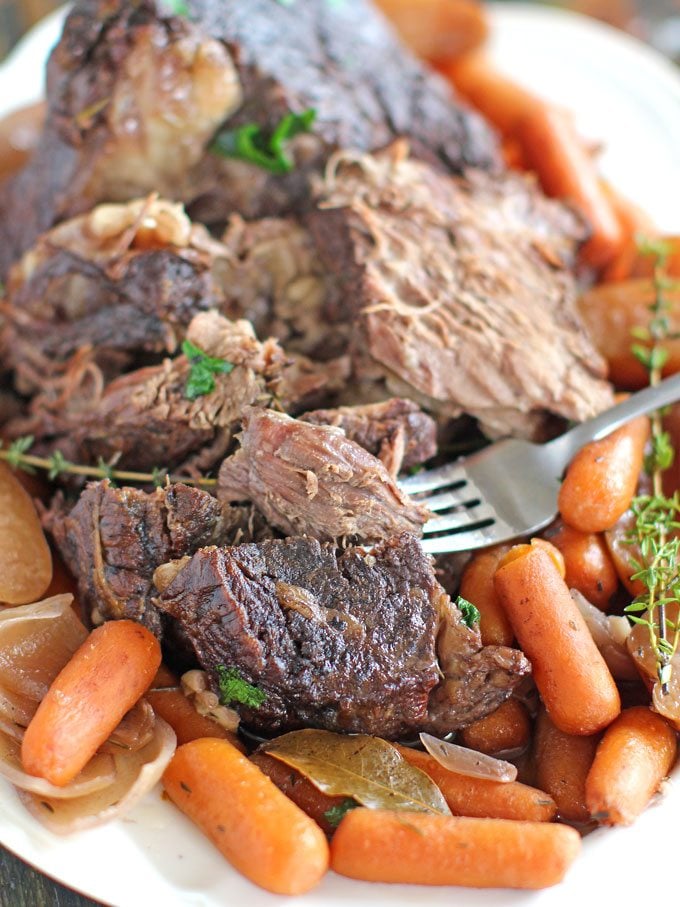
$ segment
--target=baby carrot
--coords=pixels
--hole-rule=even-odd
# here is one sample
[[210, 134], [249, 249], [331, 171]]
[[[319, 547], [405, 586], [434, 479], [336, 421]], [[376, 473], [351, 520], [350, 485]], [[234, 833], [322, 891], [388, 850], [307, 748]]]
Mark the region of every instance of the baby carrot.
[[504, 820], [438, 816], [419, 813], [399, 813], [361, 808], [353, 810], [344, 817], [331, 843], [331, 868], [339, 874], [368, 881], [431, 885], [456, 885], [480, 888], [500, 887], [523, 889], [542, 889], [559, 883], [580, 851], [581, 839], [574, 829], [556, 824], [517, 822]]
[[630, 825], [644, 809], [675, 762], [677, 751], [676, 733], [662, 717], [644, 706], [636, 706], [623, 711], [619, 717], [607, 730], [597, 749], [594, 761], [586, 780], [586, 803], [592, 816], [604, 825]]
[[565, 523], [583, 532], [600, 532], [612, 528], [629, 507], [635, 493], [644, 461], [644, 452], [650, 430], [648, 417], [638, 417], [603, 439], [586, 445], [572, 460], [559, 492], [558, 506]]
[[496, 589], [509, 617], [520, 645], [532, 664], [534, 679], [542, 699], [555, 724], [566, 733], [588, 735], [595, 733], [608, 725], [620, 713], [620, 698], [612, 676], [569, 592], [568, 587], [548, 553], [539, 547], [522, 545], [510, 551], [501, 563], [495, 575]]
[[493, 755], [506, 751], [521, 749], [527, 745], [531, 732], [531, 726], [528, 714], [524, 705], [516, 699], [512, 698], [507, 700], [492, 713], [463, 729], [460, 735], [460, 744], [483, 753]]
[[618, 254], [624, 241], [623, 232], [612, 205], [601, 185], [593, 158], [577, 133], [569, 114], [561, 109], [547, 104], [538, 104], [517, 125], [516, 136], [522, 147], [527, 165], [536, 172], [547, 195], [570, 201], [576, 205], [586, 217], [592, 230], [591, 238], [583, 248], [581, 254], [583, 261], [595, 268], [602, 268], [611, 262]]
[[245, 747], [240, 742], [236, 734], [223, 727], [214, 720], [199, 713], [181, 690], [168, 689], [151, 691], [146, 694], [146, 698], [156, 713], [172, 727], [177, 737], [178, 746], [196, 739], [211, 737], [227, 740], [239, 749], [245, 752]]
[[586, 805], [585, 788], [586, 778], [593, 762], [599, 738], [595, 736], [580, 736], [567, 734], [559, 730], [553, 723], [545, 710], [541, 709], [537, 718], [534, 742], [534, 752], [537, 785], [554, 799], [557, 805], [560, 817], [571, 822], [586, 823], [590, 818], [590, 812]]
[[565, 565], [565, 579], [569, 587], [578, 590], [593, 604], [605, 611], [609, 606], [611, 598], [617, 590], [619, 581], [617, 571], [602, 535], [594, 533], [585, 533], [563, 523], [548, 534], [549, 541], [563, 553]]
[[[610, 282], [625, 280], [633, 275], [641, 258], [638, 248], [640, 236], [654, 238], [658, 232], [650, 217], [642, 209], [618, 192], [613, 186], [602, 179], [601, 183], [603, 190], [609, 199], [622, 230], [623, 238], [621, 247], [616, 257], [610, 262], [602, 276], [602, 280]], [[653, 261], [650, 257], [649, 262], [653, 266]]]
[[499, 562], [508, 549], [501, 546], [482, 552], [474, 557], [466, 567], [461, 578], [460, 595], [475, 605], [480, 613], [479, 627], [483, 644], [509, 646], [513, 643], [514, 633], [507, 617], [498, 600], [493, 581], [493, 577]]
[[482, 818], [494, 818], [532, 822], [548, 822], [555, 818], [557, 810], [554, 801], [542, 791], [518, 782], [501, 783], [496, 781], [465, 776], [448, 770], [427, 753], [400, 746], [399, 750], [407, 761], [430, 776], [440, 789], [454, 815]]
[[107, 622], [93, 631], [54, 680], [25, 732], [22, 745], [22, 761], [25, 772], [45, 779], [57, 786], [67, 785], [80, 771], [150, 685], [161, 663], [161, 650], [157, 639], [145, 627], [131, 620]]
[[210, 839], [230, 863], [252, 882], [273, 893], [291, 895], [305, 893], [317, 885], [328, 868], [329, 854], [326, 837], [316, 823], [283, 794], [257, 766], [225, 740], [201, 739], [179, 747], [162, 777], [165, 790], [172, 800]]

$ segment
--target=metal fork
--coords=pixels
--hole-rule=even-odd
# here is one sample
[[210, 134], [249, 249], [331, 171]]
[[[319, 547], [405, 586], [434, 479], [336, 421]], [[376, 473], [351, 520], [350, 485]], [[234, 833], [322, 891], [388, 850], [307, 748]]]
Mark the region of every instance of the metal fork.
[[400, 481], [400, 487], [437, 514], [424, 525], [423, 548], [433, 554], [477, 549], [534, 533], [549, 524], [557, 514], [557, 501], [562, 475], [574, 455], [588, 442], [601, 439], [634, 418], [661, 408], [680, 399], [680, 373], [633, 395], [624, 402], [577, 426], [551, 442], [540, 444], [514, 439], [500, 441], [471, 456]]

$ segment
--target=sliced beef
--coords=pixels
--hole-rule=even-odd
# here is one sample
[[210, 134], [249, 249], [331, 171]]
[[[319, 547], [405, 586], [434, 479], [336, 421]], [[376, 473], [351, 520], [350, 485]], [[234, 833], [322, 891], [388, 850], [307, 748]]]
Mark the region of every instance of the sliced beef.
[[62, 504], [53, 508], [45, 521], [66, 564], [78, 582], [80, 603], [88, 617], [97, 623], [109, 619], [129, 618], [142, 622], [160, 636], [161, 632], [160, 616], [149, 600], [154, 570], [161, 564], [192, 554], [203, 546], [226, 543], [243, 536], [236, 533], [242, 514], [222, 505], [208, 493], [180, 483], [148, 493], [134, 488], [115, 488], [107, 480], [88, 484], [74, 507], [70, 511]]
[[233, 366], [229, 373], [214, 374], [215, 390], [190, 400], [187, 395], [187, 384], [193, 365], [184, 354], [162, 364], [133, 371], [105, 384], [97, 367], [88, 355], [75, 355], [64, 377], [51, 383], [31, 402], [29, 415], [10, 422], [6, 429], [11, 438], [31, 434], [36, 440], [35, 450], [44, 453], [58, 449], [70, 462], [89, 463], [115, 458], [116, 466], [149, 472], [156, 468], [190, 468], [206, 472], [225, 456], [245, 407], [252, 404], [269, 405], [274, 399], [270, 383], [278, 380], [287, 361], [276, 341], [258, 342], [248, 321], [230, 322], [215, 313], [209, 312], [196, 316], [188, 327], [188, 338], [202, 351]]
[[[339, 556], [334, 547], [309, 538], [291, 538], [229, 548], [203, 549], [191, 558], [155, 601], [160, 609], [174, 618], [191, 642], [200, 666], [211, 673], [217, 690], [218, 667], [232, 668], [263, 691], [267, 698], [258, 709], [236, 705], [248, 727], [266, 735], [309, 726], [335, 731], [365, 733], [390, 738], [407, 738], [426, 730], [442, 736], [496, 709], [530, 667], [520, 652], [497, 647], [482, 648], [478, 631], [468, 629], [435, 579], [431, 562], [413, 536], [404, 533], [368, 550], [352, 547]], [[453, 690], [441, 671], [452, 670]]]
[[[449, 168], [496, 165], [496, 145], [481, 120], [455, 103], [446, 82], [428, 71], [406, 50], [367, 0], [310, 0], [289, 4], [273, 0], [188, 0], [186, 16], [170, 15], [166, 3], [149, 0], [79, 0], [67, 20], [64, 34], [49, 60], [47, 86], [48, 110], [46, 126], [33, 160], [0, 194], [0, 274], [46, 229], [103, 201], [123, 201], [153, 191], [194, 204], [202, 219], [222, 221], [233, 209], [252, 216], [291, 208], [307, 194], [307, 175], [337, 147], [379, 148], [401, 134], [414, 136], [420, 154]], [[296, 169], [282, 178], [240, 161], [222, 160], [208, 151], [216, 131], [225, 124], [230, 130], [252, 121], [270, 132], [290, 110], [299, 113], [312, 107], [318, 112], [312, 135], [301, 135], [295, 142]]]
[[397, 486], [381, 461], [346, 436], [342, 430], [331, 426], [309, 424], [270, 410], [251, 408], [244, 413], [240, 449], [221, 464], [218, 481], [218, 498], [228, 502], [252, 501], [270, 523], [288, 535], [307, 535], [324, 540], [351, 538], [367, 541], [384, 539], [404, 531], [419, 533], [429, 514], [426, 509], [410, 500]]
[[201, 311], [226, 308], [224, 284], [222, 277], [230, 251], [210, 236], [204, 227], [191, 223], [179, 205], [153, 197], [119, 205], [102, 205], [87, 214], [64, 223], [44, 234], [12, 269], [7, 286], [7, 322], [2, 343], [5, 363], [16, 370], [16, 384], [25, 393], [33, 392], [72, 355], [86, 346], [93, 349], [95, 361], [108, 377], [116, 375], [142, 354], [175, 352], [192, 318]]
[[298, 417], [303, 421], [319, 425], [331, 425], [342, 429], [347, 437], [379, 458], [392, 476], [396, 477], [402, 469], [416, 466], [435, 456], [437, 449], [437, 427], [435, 421], [421, 410], [414, 402], [404, 399], [394, 398], [384, 402], [308, 412]]
[[324, 263], [337, 282], [347, 321], [352, 321], [356, 376], [381, 374], [392, 392], [414, 399], [426, 408], [449, 416], [464, 412], [477, 416], [488, 434], [541, 435], [549, 415], [582, 421], [612, 404], [611, 388], [604, 382], [605, 364], [588, 338], [575, 308], [575, 284], [570, 268], [584, 229], [567, 208], [543, 197], [530, 177], [517, 174], [495, 176], [469, 171], [466, 178], [452, 178], [406, 156], [403, 147], [395, 147], [385, 154], [339, 157], [325, 187], [319, 207], [308, 218]]

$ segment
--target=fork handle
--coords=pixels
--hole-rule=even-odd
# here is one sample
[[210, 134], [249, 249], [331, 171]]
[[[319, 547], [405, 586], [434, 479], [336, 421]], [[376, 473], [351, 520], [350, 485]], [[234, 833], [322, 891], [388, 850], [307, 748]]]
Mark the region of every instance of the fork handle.
[[680, 373], [661, 381], [658, 385], [648, 387], [636, 393], [623, 402], [607, 410], [596, 417], [578, 425], [566, 433], [545, 445], [555, 457], [555, 461], [565, 468], [577, 452], [587, 443], [601, 439], [628, 422], [637, 417], [658, 409], [680, 400]]

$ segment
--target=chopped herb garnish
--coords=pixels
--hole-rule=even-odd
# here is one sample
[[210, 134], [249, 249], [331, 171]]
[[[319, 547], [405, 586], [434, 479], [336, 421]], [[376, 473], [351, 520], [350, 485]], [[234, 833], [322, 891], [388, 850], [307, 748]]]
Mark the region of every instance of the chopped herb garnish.
[[256, 686], [246, 681], [235, 668], [229, 668], [221, 665], [216, 667], [220, 692], [220, 702], [224, 705], [236, 703], [252, 708], [258, 709], [266, 700], [266, 694]]
[[474, 625], [478, 623], [480, 619], [480, 612], [472, 603], [460, 596], [458, 596], [456, 600], [456, 605], [461, 613], [463, 621], [468, 628], [472, 629]]
[[249, 123], [232, 130], [224, 130], [217, 135], [210, 150], [219, 156], [247, 161], [272, 173], [279, 175], [291, 172], [294, 167], [294, 162], [287, 153], [286, 146], [296, 136], [310, 131], [316, 117], [316, 111], [312, 107], [300, 114], [288, 113], [282, 119], [271, 134], [267, 135], [261, 127], [254, 123]]
[[185, 389], [185, 395], [189, 401], [208, 394], [215, 390], [215, 382], [214, 375], [219, 374], [229, 374], [234, 368], [233, 364], [224, 360], [209, 356], [188, 340], [185, 340], [182, 345], [182, 351], [189, 361], [191, 366]]
[[332, 828], [337, 828], [341, 821], [348, 812], [356, 808], [360, 805], [357, 801], [352, 798], [345, 798], [342, 802], [331, 807], [323, 813], [324, 817]]

